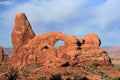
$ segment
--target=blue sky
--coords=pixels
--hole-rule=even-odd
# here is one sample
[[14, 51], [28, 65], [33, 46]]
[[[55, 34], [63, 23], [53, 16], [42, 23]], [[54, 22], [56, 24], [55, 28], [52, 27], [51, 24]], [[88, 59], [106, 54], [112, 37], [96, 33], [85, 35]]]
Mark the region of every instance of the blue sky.
[[57, 31], [62, 32], [69, 35], [76, 35], [77, 38], [81, 38], [85, 36], [86, 34], [91, 33], [96, 33], [100, 38], [102, 42], [102, 46], [119, 46], [120, 44], [120, 35], [119, 37], [120, 31], [120, 9], [119, 11], [120, 5], [120, 0], [0, 0], [0, 44], [1, 45], [4, 47], [12, 47], [11, 34], [14, 24], [15, 15], [18, 13], [24, 12], [28, 18], [35, 33], [38, 34], [42, 34], [48, 32]]

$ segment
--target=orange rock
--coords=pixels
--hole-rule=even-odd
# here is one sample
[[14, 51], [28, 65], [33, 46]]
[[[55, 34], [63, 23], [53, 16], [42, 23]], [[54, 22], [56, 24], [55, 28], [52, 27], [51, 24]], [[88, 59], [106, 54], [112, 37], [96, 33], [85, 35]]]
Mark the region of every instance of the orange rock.
[[[30, 39], [28, 43], [21, 46], [18, 50], [16, 54], [14, 54], [10, 60], [11, 62], [15, 61], [14, 64], [16, 67], [16, 62], [18, 63], [22, 63], [18, 66], [22, 65], [23, 62], [25, 62], [29, 64], [39, 60], [39, 62], [45, 63], [46, 62], [49, 60], [53, 60], [52, 59], [54, 60], [56, 58], [61, 58], [65, 55], [68, 55], [66, 56], [73, 58], [71, 57], [75, 54], [73, 52], [77, 50], [78, 49], [78, 45], [77, 43], [79, 40], [74, 36], [69, 36], [60, 32], [52, 32], [48, 33], [36, 36], [32, 39], [31, 40]], [[60, 47], [59, 46], [57, 50], [55, 47], [55, 45], [57, 41], [60, 41], [58, 40], [62, 40], [64, 41], [64, 45]], [[71, 51], [73, 54], [70, 54]]]
[[84, 38], [79, 40], [82, 44], [82, 48], [99, 48], [100, 44], [101, 46], [101, 41], [98, 36], [94, 33], [89, 33], [91, 34], [87, 34]]
[[[30, 24], [27, 19], [25, 15], [26, 14], [21, 13], [16, 15], [15, 24], [12, 34], [12, 38], [14, 49], [14, 53], [12, 57], [10, 58], [9, 62], [10, 66], [17, 67], [22, 67], [27, 64], [38, 63], [38, 62], [42, 64], [43, 65], [49, 65], [50, 62], [52, 62], [52, 65], [62, 65], [60, 66], [78, 65], [76, 64], [84, 65], [82, 64], [86, 65], [93, 64], [91, 63], [97, 62], [102, 65], [106, 64], [107, 65], [111, 65], [111, 62], [109, 57], [105, 51], [99, 48], [101, 42], [99, 38], [96, 34], [92, 33], [91, 33], [87, 35], [82, 39], [78, 40], [75, 36], [69, 36], [63, 33], [59, 32], [51, 32], [35, 36], [35, 35], [31, 28]], [[56, 49], [55, 46], [55, 44], [60, 40], [64, 41], [64, 44]]]
[[4, 60], [4, 51], [2, 46], [0, 46], [0, 62]]
[[[102, 49], [100, 47], [101, 42], [99, 38], [96, 34], [92, 33], [89, 34], [85, 36], [85, 37], [78, 40], [75, 36], [69, 36], [61, 32], [51, 32], [35, 36], [35, 35], [31, 28], [30, 24], [25, 16], [25, 14], [21, 13], [22, 14], [17, 14], [15, 22], [15, 25], [12, 34], [12, 38], [14, 49], [14, 53], [11, 58], [7, 61], [9, 67], [16, 67], [21, 70], [20, 68], [22, 67], [24, 69], [28, 68], [29, 71], [36, 72], [37, 70], [37, 74], [31, 79], [37, 79], [37, 77], [40, 77], [44, 75], [47, 77], [48, 76], [50, 77], [52, 74], [60, 72], [61, 73], [67, 72], [67, 74], [76, 74], [77, 72], [77, 76], [83, 77], [86, 76], [91, 79], [96, 79], [100, 80], [101, 78], [101, 76], [95, 73], [104, 72], [107, 74], [112, 73], [116, 76], [117, 75], [115, 74], [120, 75], [120, 72], [112, 65], [111, 60], [106, 52]], [[55, 49], [55, 44], [60, 40], [64, 41], [64, 43], [63, 45], [56, 48]], [[35, 65], [40, 67], [35, 69], [33, 69], [34, 64]], [[62, 75], [63, 79], [65, 79], [69, 76], [63, 76]], [[31, 78], [31, 75], [27, 75], [30, 77], [26, 78], [25, 76], [26, 79]], [[75, 78], [71, 77], [71, 80], [72, 80]]]
[[12, 32], [12, 41], [14, 49], [15, 52], [17, 48], [25, 44], [31, 39], [35, 36], [34, 32], [33, 32], [30, 24], [27, 18], [24, 13], [21, 13], [17, 14], [15, 19], [14, 28]]

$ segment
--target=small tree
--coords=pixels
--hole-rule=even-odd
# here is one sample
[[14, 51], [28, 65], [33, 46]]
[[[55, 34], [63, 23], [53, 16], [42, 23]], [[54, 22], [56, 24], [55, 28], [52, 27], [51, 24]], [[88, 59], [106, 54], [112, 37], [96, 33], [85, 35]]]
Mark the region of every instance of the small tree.
[[5, 75], [8, 79], [9, 80], [17, 80], [19, 76], [18, 74], [18, 70], [13, 68], [10, 68], [6, 74]]
[[61, 73], [57, 73], [59, 74], [55, 74], [50, 77], [50, 80], [63, 80], [62, 77]]

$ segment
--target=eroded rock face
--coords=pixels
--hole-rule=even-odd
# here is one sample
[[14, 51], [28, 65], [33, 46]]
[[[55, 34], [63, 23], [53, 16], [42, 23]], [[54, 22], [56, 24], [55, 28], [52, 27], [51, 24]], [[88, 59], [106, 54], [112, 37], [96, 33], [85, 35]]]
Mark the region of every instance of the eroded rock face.
[[0, 46], [0, 61], [1, 63], [4, 59], [4, 51], [2, 46]]
[[79, 52], [77, 57], [79, 57], [78, 60], [79, 58], [78, 62], [85, 65], [85, 64], [88, 65], [93, 63], [97, 63], [105, 65], [111, 65], [111, 61], [108, 55], [107, 56], [107, 52], [106, 52], [102, 49], [100, 48], [101, 42], [100, 38], [98, 37], [99, 36], [94, 33], [90, 33], [88, 34], [83, 38], [79, 39], [79, 40], [81, 44], [81, 48], [80, 52]]
[[30, 39], [32, 39], [35, 35], [31, 28], [31, 26], [25, 14], [24, 13], [21, 13], [17, 14], [15, 19], [14, 28], [12, 32], [12, 41], [15, 53], [17, 49], [18, 48], [23, 45], [27, 43]]
[[101, 44], [101, 41], [98, 36], [94, 33], [89, 33], [91, 34], [88, 34], [83, 38], [79, 40], [82, 44], [82, 46], [80, 47], [85, 48], [99, 48]]
[[[59, 65], [64, 66], [74, 65], [74, 66], [79, 64], [80, 65], [88, 65], [93, 63], [96, 62], [102, 65], [112, 65], [109, 57], [105, 51], [100, 48], [99, 49], [101, 42], [99, 38], [96, 34], [92, 33], [85, 36], [85, 37], [78, 40], [75, 36], [69, 36], [63, 33], [59, 32], [51, 32], [40, 35], [35, 36], [35, 35], [31, 28], [30, 24], [25, 16], [25, 14], [21, 13], [23, 14], [17, 14], [15, 21], [15, 25], [12, 34], [12, 38], [14, 49], [15, 51], [13, 55], [10, 59], [9, 62], [10, 66], [15, 67], [22, 67], [27, 64], [30, 64], [38, 62], [42, 64], [43, 65], [50, 65], [52, 64], [54, 66]], [[64, 44], [56, 49], [55, 46], [55, 44], [60, 40], [64, 41]]]
[[[42, 35], [35, 36], [33, 39], [29, 40], [29, 42], [21, 47], [19, 48], [18, 53], [13, 55], [11, 59], [11, 61], [16, 61], [12, 63], [16, 63], [14, 64], [15, 66], [17, 62], [18, 65], [24, 65], [24, 63], [25, 62], [26, 62], [25, 64], [28, 63], [28, 64], [33, 63], [39, 60], [39, 62], [44, 63], [45, 63], [52, 60], [54, 61], [55, 58], [63, 58], [64, 55], [65, 57], [65, 55], [69, 57], [69, 59], [73, 57], [74, 55], [74, 51], [75, 53], [78, 48], [79, 48], [78, 43], [79, 40], [74, 36], [69, 36], [60, 32], [49, 32], [51, 33], [47, 33]], [[59, 47], [58, 49], [55, 48], [55, 44], [60, 40], [63, 40], [64, 41], [64, 45]]]

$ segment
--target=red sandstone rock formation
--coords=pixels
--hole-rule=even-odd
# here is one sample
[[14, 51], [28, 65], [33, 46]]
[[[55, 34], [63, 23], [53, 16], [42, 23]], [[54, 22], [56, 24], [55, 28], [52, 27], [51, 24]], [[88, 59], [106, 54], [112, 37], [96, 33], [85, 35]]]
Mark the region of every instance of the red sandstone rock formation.
[[81, 44], [81, 51], [82, 51], [80, 55], [79, 56], [80, 60], [79, 58], [80, 63], [87, 64], [93, 64], [91, 63], [96, 62], [100, 64], [106, 65], [110, 65], [111, 63], [111, 61], [108, 55], [107, 56], [107, 52], [106, 52], [102, 49], [100, 48], [101, 42], [100, 38], [95, 34], [93, 33], [89, 33], [91, 34], [87, 34], [84, 38], [80, 39], [79, 40]]
[[78, 40], [82, 43], [82, 47], [85, 48], [99, 48], [101, 44], [101, 42], [99, 38], [96, 34], [92, 33], [88, 34], [84, 37], [85, 38]]
[[19, 49], [19, 47], [24, 45], [25, 44], [31, 39], [35, 36], [34, 32], [32, 31], [31, 26], [27, 18], [24, 13], [19, 13], [21, 14], [17, 14], [15, 19], [14, 28], [12, 32], [12, 41], [15, 53], [18, 47]]
[[[85, 38], [79, 40], [74, 36], [69, 36], [60, 32], [54, 32], [46, 33], [41, 35], [35, 36], [35, 35], [30, 26], [30, 24], [25, 16], [25, 14], [21, 13], [23, 14], [17, 14], [15, 21], [15, 25], [12, 34], [12, 39], [15, 53], [14, 51], [14, 53], [9, 62], [10, 66], [17, 67], [21, 67], [27, 64], [30, 64], [38, 62], [42, 64], [43, 65], [50, 65], [51, 62], [53, 66], [58, 65], [64, 66], [69, 65], [73, 65], [75, 66], [79, 64], [80, 65], [90, 65], [95, 62], [96, 62], [102, 65], [112, 65], [109, 57], [105, 51], [99, 48], [99, 47], [101, 43], [99, 38], [96, 34], [92, 33], [85, 36]], [[56, 42], [60, 40], [62, 40], [64, 41], [64, 45], [63, 46], [59, 46], [56, 50], [55, 46]]]
[[4, 51], [2, 46], [0, 46], [0, 62], [4, 60]]
[[[42, 35], [35, 36], [33, 39], [29, 40], [29, 42], [18, 49], [17, 53], [12, 56], [11, 61], [14, 63], [12, 64], [16, 66], [16, 64], [21, 65], [25, 65], [23, 64], [29, 63], [27, 64], [33, 63], [39, 60], [39, 62], [44, 63], [45, 63], [52, 60], [54, 61], [55, 58], [64, 58], [62, 57], [66, 55], [65, 59], [67, 57], [72, 58], [74, 55], [75, 51], [77, 51], [78, 47], [79, 49], [78, 42], [79, 40], [74, 36], [69, 36], [64, 34], [60, 32], [49, 32], [51, 33], [47, 33]], [[63, 40], [64, 41], [64, 45], [60, 47], [57, 50], [55, 47], [55, 43], [60, 40]], [[14, 61], [16, 62], [13, 62]]]

